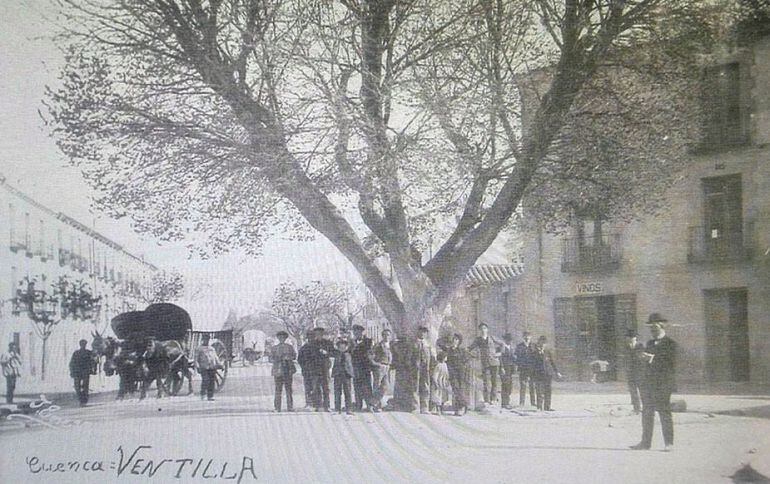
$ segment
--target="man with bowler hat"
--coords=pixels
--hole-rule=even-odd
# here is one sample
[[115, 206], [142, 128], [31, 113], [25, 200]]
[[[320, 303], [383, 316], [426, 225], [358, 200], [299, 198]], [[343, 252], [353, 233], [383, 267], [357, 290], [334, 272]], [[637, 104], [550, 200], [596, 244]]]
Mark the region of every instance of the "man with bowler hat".
[[677, 345], [672, 339], [667, 336], [664, 327], [668, 321], [658, 313], [653, 313], [649, 316], [648, 323], [652, 338], [647, 344], [645, 350], [642, 354], [644, 371], [644, 377], [641, 394], [642, 400], [642, 439], [640, 443], [630, 447], [636, 450], [645, 450], [651, 448], [655, 412], [659, 413], [664, 441], [664, 451], [672, 450], [674, 437], [673, 422], [670, 401], [671, 395], [675, 388], [675, 361]]

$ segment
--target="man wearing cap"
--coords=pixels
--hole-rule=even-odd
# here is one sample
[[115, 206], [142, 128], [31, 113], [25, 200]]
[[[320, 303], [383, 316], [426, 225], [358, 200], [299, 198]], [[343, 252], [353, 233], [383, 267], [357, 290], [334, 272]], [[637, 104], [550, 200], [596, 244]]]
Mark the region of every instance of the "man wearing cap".
[[385, 328], [381, 334], [382, 340], [374, 346], [373, 351], [372, 360], [374, 369], [373, 374], [374, 379], [373, 390], [374, 411], [380, 411], [382, 407], [382, 400], [389, 390], [390, 384], [390, 371], [393, 358], [393, 354], [391, 348], [391, 330]]
[[88, 340], [82, 339], [79, 342], [79, 349], [72, 354], [69, 365], [70, 375], [73, 378], [75, 391], [81, 406], [86, 406], [89, 396], [89, 384], [90, 374], [95, 373], [96, 357], [94, 353], [86, 348]]
[[207, 398], [210, 402], [214, 400], [213, 396], [216, 378], [216, 370], [222, 368], [220, 360], [214, 348], [209, 346], [210, 334], [203, 334], [201, 338], [201, 345], [196, 348], [195, 355], [195, 365], [199, 374], [201, 375], [201, 399]]
[[483, 395], [484, 403], [492, 403], [497, 401], [497, 377], [499, 370], [500, 362], [498, 356], [497, 348], [500, 343], [493, 337], [489, 334], [488, 325], [484, 323], [479, 324], [480, 335], [469, 345], [468, 350], [471, 351], [478, 348], [479, 352], [479, 357], [482, 369], [483, 381]]
[[640, 395], [644, 370], [642, 353], [644, 352], [644, 345], [637, 340], [637, 333], [633, 328], [626, 331], [626, 344], [625, 348], [626, 358], [626, 373], [628, 389], [630, 394], [633, 407], [635, 413], [639, 414], [641, 410]]
[[655, 412], [659, 413], [664, 441], [664, 451], [672, 451], [674, 435], [673, 422], [670, 401], [671, 395], [675, 387], [675, 361], [677, 344], [665, 334], [664, 324], [668, 321], [658, 313], [651, 313], [647, 323], [650, 327], [652, 338], [647, 344], [645, 350], [642, 354], [644, 371], [644, 378], [641, 390], [642, 404], [642, 441], [630, 448], [637, 450], [650, 449], [651, 445], [654, 426]]
[[528, 331], [524, 331], [522, 337], [522, 341], [517, 344], [515, 351], [516, 363], [518, 368], [520, 385], [520, 394], [519, 405], [523, 407], [526, 399], [527, 386], [529, 388], [531, 406], [536, 406], [537, 402], [536, 389], [532, 369], [532, 359], [534, 348], [531, 339], [531, 335]]
[[374, 410], [372, 402], [372, 353], [373, 345], [372, 340], [364, 335], [365, 328], [360, 325], [352, 325], [353, 336], [352, 343], [350, 350], [354, 372], [353, 381], [353, 386], [355, 398], [354, 408], [358, 411], [362, 410], [365, 403], [370, 411]]
[[513, 337], [510, 333], [503, 334], [503, 344], [500, 350], [500, 366], [501, 388], [501, 406], [507, 409], [511, 409], [510, 400], [512, 391], [513, 379], [513, 375], [516, 361], [515, 356], [515, 350], [512, 345]]
[[293, 393], [292, 384], [293, 376], [296, 371], [294, 363], [297, 356], [294, 347], [286, 342], [289, 334], [285, 331], [279, 331], [275, 334], [279, 342], [271, 348], [270, 359], [272, 366], [272, 376], [274, 377], [275, 385], [274, 407], [276, 412], [281, 412], [281, 395], [284, 388], [286, 395], [286, 405], [288, 413], [293, 411]]

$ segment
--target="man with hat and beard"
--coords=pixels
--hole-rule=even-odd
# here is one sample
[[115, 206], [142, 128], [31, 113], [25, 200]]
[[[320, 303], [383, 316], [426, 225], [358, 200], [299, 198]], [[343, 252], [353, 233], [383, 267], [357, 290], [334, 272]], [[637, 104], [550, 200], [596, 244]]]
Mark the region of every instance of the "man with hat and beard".
[[647, 323], [650, 327], [652, 338], [647, 344], [645, 350], [641, 355], [644, 369], [644, 378], [641, 390], [642, 404], [642, 439], [640, 443], [630, 447], [636, 450], [645, 450], [651, 448], [655, 412], [659, 413], [666, 452], [672, 450], [674, 437], [673, 422], [670, 401], [671, 395], [675, 388], [675, 361], [677, 344], [665, 334], [664, 326], [667, 320], [658, 313], [651, 313]]

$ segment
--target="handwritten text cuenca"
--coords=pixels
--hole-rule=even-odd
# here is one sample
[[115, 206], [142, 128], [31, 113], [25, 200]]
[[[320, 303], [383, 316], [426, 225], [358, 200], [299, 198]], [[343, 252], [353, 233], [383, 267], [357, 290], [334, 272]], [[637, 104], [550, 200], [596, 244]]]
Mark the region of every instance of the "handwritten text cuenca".
[[257, 479], [252, 458], [244, 455], [237, 464], [225, 461], [208, 458], [165, 458], [159, 459], [149, 458], [148, 454], [152, 447], [148, 445], [141, 445], [131, 450], [125, 450], [121, 445], [117, 449], [117, 460], [110, 461], [90, 460], [85, 459], [47, 462], [35, 456], [28, 456], [25, 461], [31, 474], [50, 473], [110, 473], [115, 472], [117, 477], [131, 475], [142, 476], [164, 480], [170, 477], [186, 480], [201, 479], [236, 480], [237, 484], [241, 483], [244, 479], [253, 480]]

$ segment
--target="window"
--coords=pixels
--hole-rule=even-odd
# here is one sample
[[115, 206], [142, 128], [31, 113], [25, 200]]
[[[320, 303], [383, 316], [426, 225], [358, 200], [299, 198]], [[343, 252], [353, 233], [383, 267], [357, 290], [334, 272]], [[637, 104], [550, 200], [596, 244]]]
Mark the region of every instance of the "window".
[[704, 145], [713, 147], [725, 145], [733, 145], [745, 143], [747, 139], [747, 128], [746, 115], [747, 111], [744, 107], [741, 95], [741, 72], [739, 63], [736, 62], [707, 68], [704, 73], [703, 98], [704, 122], [703, 137]]
[[24, 215], [24, 244], [27, 250], [31, 250], [30, 235], [30, 215], [27, 211]]
[[702, 180], [704, 199], [704, 221], [705, 229], [704, 234], [707, 240], [714, 242], [718, 240], [724, 240], [737, 237], [742, 240], [742, 196], [741, 175], [737, 174], [720, 177], [706, 178]]
[[576, 229], [578, 239], [580, 246], [586, 247], [590, 247], [602, 245], [603, 227], [604, 219], [600, 216], [596, 216], [589, 218], [579, 218]]
[[13, 266], [11, 268], [11, 282], [10, 286], [11, 294], [11, 298], [15, 298], [16, 296], [16, 289], [17, 291], [19, 281], [17, 279], [18, 275], [18, 271], [17, 267]]
[[36, 336], [34, 332], [28, 332], [29, 350], [29, 359], [28, 357], [30, 372], [31, 377], [37, 375], [37, 369], [36, 340]]
[[45, 254], [45, 235], [44, 222], [41, 218], [39, 221], [39, 227], [38, 248], [38, 252], [41, 256]]
[[15, 240], [15, 235], [14, 231], [15, 225], [15, 207], [13, 204], [9, 204], [9, 224], [10, 240], [10, 244], [14, 246]]

